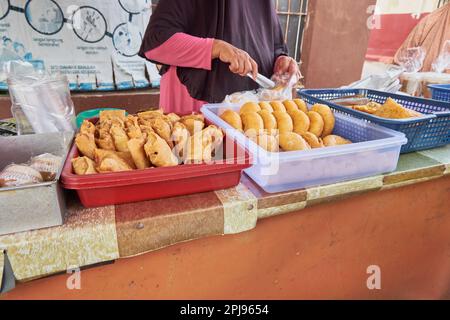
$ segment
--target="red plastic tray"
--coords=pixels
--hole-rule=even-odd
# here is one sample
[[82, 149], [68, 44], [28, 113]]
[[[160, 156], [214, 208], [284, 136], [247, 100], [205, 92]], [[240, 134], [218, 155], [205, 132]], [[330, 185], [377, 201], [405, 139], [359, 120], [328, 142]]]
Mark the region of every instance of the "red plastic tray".
[[73, 174], [71, 160], [78, 156], [78, 149], [74, 143], [63, 168], [61, 179], [62, 185], [65, 189], [76, 190], [84, 207], [95, 207], [157, 199], [230, 188], [238, 185], [242, 174], [242, 170], [249, 168], [252, 164], [252, 160], [248, 150], [242, 148], [237, 143], [226, 137], [224, 141], [223, 160], [219, 160], [209, 164], [181, 165], [176, 167], [162, 168], [155, 168], [125, 172], [100, 174], [81, 176]]

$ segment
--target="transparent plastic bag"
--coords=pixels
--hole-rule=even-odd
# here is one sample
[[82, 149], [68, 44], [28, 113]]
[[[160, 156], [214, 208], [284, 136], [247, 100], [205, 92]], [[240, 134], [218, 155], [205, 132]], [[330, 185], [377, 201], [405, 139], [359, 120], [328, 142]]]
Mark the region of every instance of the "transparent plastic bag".
[[69, 85], [67, 78], [63, 75], [57, 74], [53, 75], [49, 75], [34, 71], [34, 69], [22, 68], [22, 67], [9, 73], [8, 80], [9, 91], [12, 103], [11, 109], [17, 122], [18, 134], [24, 134], [37, 133], [35, 134], [58, 132], [67, 132], [76, 130], [76, 119], [74, 106], [70, 96]]
[[399, 65], [403, 68], [405, 72], [412, 73], [419, 72], [423, 68], [423, 64], [426, 56], [426, 52], [424, 48], [420, 47], [416, 47], [412, 48], [405, 48], [400, 51], [398, 55], [398, 61]]
[[225, 98], [224, 103], [231, 105], [240, 105], [247, 102], [272, 101], [277, 101], [292, 100], [293, 96], [293, 89], [299, 80], [298, 76], [296, 75], [291, 76], [287, 74], [284, 74], [280, 76], [275, 75], [270, 79], [276, 84], [274, 89], [267, 89], [261, 88], [256, 90], [233, 93]]
[[440, 54], [433, 64], [432, 63], [432, 68], [434, 72], [440, 73], [444, 73], [447, 69], [450, 69], [450, 40], [447, 40], [444, 45], [442, 50]]

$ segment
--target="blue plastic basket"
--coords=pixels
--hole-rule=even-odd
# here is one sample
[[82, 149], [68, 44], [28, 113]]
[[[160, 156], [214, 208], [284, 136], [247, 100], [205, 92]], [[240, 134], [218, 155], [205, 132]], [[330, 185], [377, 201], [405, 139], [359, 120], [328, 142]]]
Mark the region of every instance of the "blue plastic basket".
[[[403, 147], [401, 153], [407, 153], [416, 151], [429, 149], [445, 145], [450, 144], [450, 104], [442, 101], [424, 99], [372, 90], [364, 89], [322, 89], [318, 90], [300, 90], [297, 94], [310, 104], [320, 103], [328, 105], [337, 112], [350, 115], [357, 118], [386, 127], [405, 134], [409, 142]], [[329, 100], [354, 95], [360, 95], [366, 97], [371, 100], [383, 104], [390, 97], [394, 99], [399, 103], [408, 108], [424, 114], [424, 116], [419, 118], [404, 119], [398, 120], [381, 118], [370, 114], [358, 111], [332, 103]]]
[[443, 85], [430, 85], [428, 86], [430, 89], [432, 93], [432, 97], [434, 100], [438, 100], [450, 102], [450, 84], [447, 84]]

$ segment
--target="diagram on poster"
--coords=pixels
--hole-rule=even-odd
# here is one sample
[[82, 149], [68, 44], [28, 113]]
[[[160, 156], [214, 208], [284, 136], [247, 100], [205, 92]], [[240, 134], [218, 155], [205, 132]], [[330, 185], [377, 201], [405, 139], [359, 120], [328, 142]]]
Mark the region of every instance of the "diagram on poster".
[[0, 0], [0, 63], [18, 59], [27, 61], [53, 72], [61, 72], [67, 75], [72, 89], [97, 90], [126, 89], [136, 87], [145, 87], [159, 83], [159, 76], [154, 66], [147, 63], [137, 55], [151, 14], [151, 0], [103, 0], [99, 1], [85, 0]]

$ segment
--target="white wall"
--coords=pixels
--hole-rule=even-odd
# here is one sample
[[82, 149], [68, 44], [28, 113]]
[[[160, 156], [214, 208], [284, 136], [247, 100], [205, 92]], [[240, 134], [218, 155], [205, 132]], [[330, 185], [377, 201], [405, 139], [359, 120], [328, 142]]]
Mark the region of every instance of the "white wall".
[[377, 3], [376, 14], [404, 14], [408, 13], [413, 14], [428, 13], [433, 11], [438, 7], [439, 0], [378, 0]]

